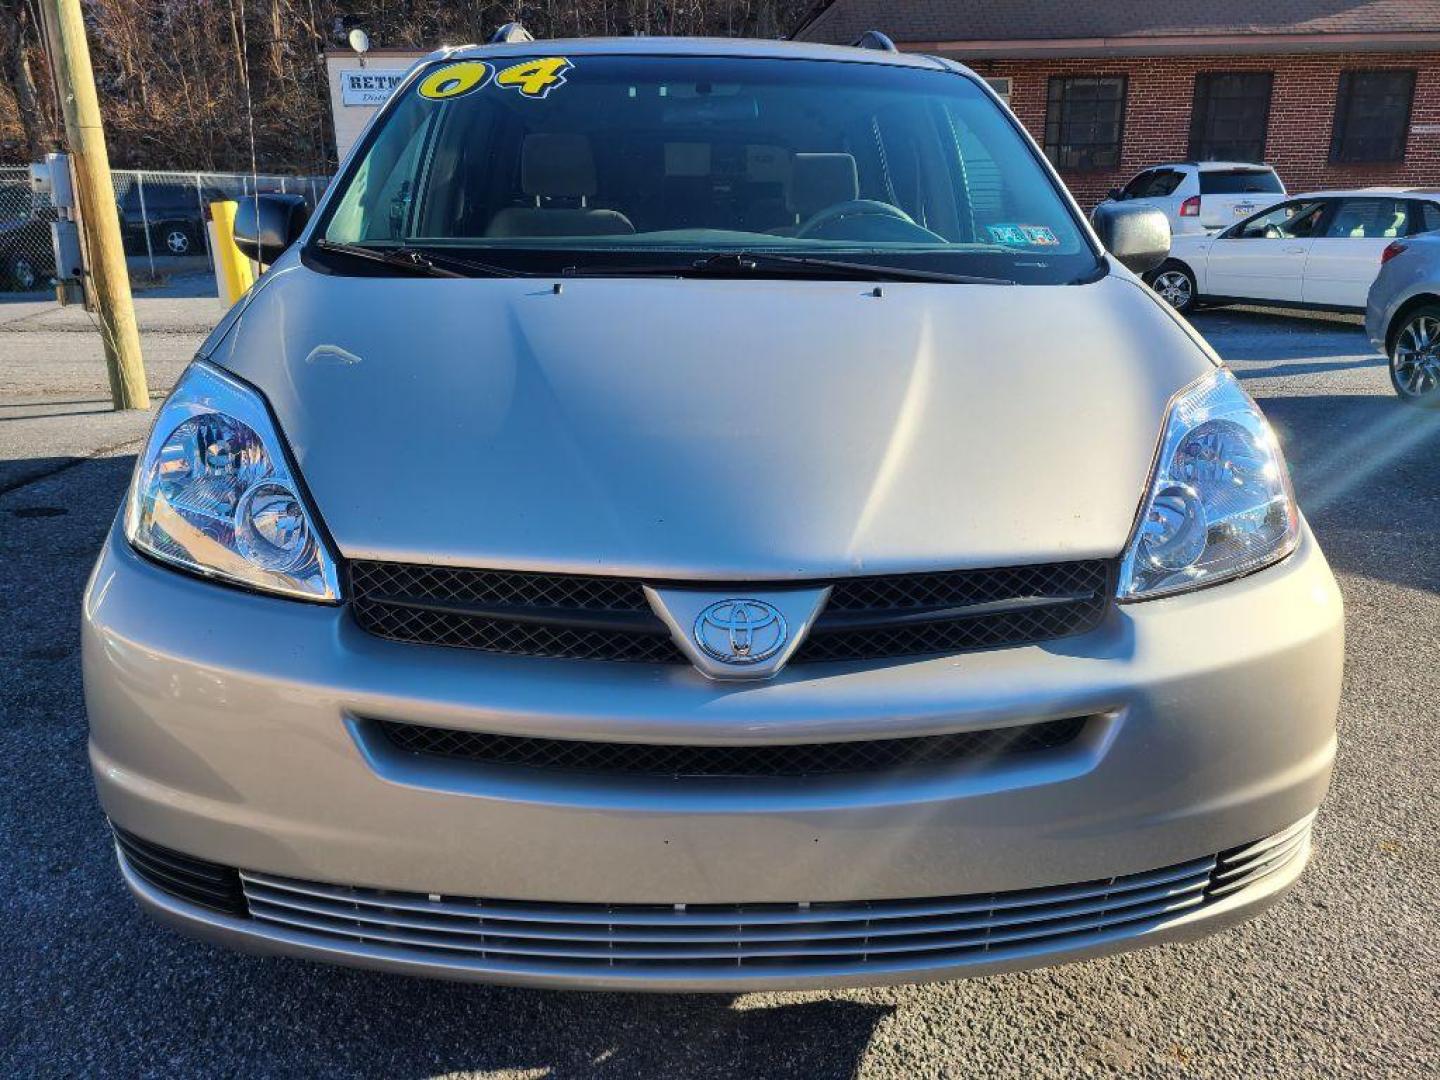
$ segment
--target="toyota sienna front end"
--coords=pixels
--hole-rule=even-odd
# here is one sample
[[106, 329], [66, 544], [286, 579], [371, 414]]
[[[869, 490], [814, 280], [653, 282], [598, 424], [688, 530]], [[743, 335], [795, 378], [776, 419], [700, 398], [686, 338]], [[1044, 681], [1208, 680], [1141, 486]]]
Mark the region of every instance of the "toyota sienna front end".
[[373, 123], [311, 220], [279, 199], [255, 205], [243, 241], [273, 266], [213, 333], [161, 409], [84, 599], [84, 665], [93, 770], [127, 883], [147, 911], [190, 933], [242, 948], [418, 974], [536, 985], [710, 990], [882, 983], [967, 976], [1078, 959], [1203, 934], [1257, 914], [1300, 875], [1332, 764], [1342, 653], [1342, 606], [1329, 568], [1296, 505], [1277, 441], [1255, 405], [1194, 332], [1100, 245], [1033, 144], [980, 80], [951, 62], [877, 51], [782, 44], [639, 40], [508, 44], [446, 51], [419, 63]]

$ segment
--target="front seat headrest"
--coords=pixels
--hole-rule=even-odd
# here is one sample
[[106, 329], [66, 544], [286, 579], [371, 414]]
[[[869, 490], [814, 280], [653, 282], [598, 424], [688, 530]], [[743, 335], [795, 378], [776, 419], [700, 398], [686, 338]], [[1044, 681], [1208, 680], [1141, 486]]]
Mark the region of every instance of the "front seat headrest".
[[857, 199], [859, 194], [858, 174], [855, 158], [847, 153], [796, 153], [793, 159], [789, 197], [790, 208], [804, 219], [828, 207]]
[[589, 138], [585, 135], [569, 133], [536, 134], [525, 137], [521, 152], [521, 183], [524, 194], [538, 198], [588, 198], [596, 193], [596, 168]]

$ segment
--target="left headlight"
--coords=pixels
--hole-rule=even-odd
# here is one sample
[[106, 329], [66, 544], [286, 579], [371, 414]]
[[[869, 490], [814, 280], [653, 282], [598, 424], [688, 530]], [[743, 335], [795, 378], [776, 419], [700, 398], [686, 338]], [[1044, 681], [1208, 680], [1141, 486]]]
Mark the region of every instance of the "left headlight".
[[1129, 548], [1122, 561], [1118, 594], [1120, 601], [1144, 600], [1219, 583], [1258, 570], [1290, 554], [1299, 538], [1299, 516], [1283, 456], [1268, 422], [1231, 373], [1219, 369], [1185, 388], [1171, 403], [1156, 465]]
[[192, 363], [160, 410], [133, 478], [126, 508], [125, 529], [129, 543], [148, 555], [198, 573], [269, 592], [318, 601], [337, 601], [340, 596], [337, 562], [328, 549], [314, 512], [307, 504], [265, 402], [255, 390], [206, 363]]

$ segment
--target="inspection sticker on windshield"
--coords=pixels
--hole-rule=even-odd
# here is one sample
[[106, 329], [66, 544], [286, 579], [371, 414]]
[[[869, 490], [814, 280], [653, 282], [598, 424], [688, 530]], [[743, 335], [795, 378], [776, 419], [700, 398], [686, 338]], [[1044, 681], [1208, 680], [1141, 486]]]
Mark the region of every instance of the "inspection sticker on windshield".
[[1002, 223], [986, 227], [992, 242], [1003, 245], [1024, 247], [1035, 246], [1055, 246], [1059, 244], [1058, 237], [1048, 227], [1035, 225]]
[[482, 60], [467, 60], [443, 66], [421, 80], [417, 87], [419, 95], [431, 100], [449, 100], [465, 96], [493, 82], [496, 87], [515, 90], [523, 97], [543, 100], [553, 88], [566, 84], [565, 74], [575, 66], [565, 57], [545, 57], [520, 62], [498, 70], [492, 65]]

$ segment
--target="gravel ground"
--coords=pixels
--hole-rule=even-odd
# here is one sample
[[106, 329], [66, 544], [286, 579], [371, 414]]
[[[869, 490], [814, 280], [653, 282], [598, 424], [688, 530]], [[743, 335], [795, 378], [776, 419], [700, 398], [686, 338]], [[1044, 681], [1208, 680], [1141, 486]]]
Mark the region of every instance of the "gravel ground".
[[[142, 919], [121, 886], [86, 769], [76, 623], [83, 581], [124, 486], [146, 418], [106, 413], [98, 342], [42, 311], [21, 315], [0, 305], [0, 853], [0, 1075], [692, 1077], [1211, 1076], [1422, 1076], [1440, 1073], [1440, 861], [1437, 857], [1440, 657], [1440, 416], [1401, 408], [1353, 319], [1307, 319], [1236, 310], [1202, 314], [1194, 321], [1259, 397], [1285, 439], [1303, 504], [1341, 580], [1348, 607], [1348, 663], [1336, 784], [1318, 820], [1316, 860], [1291, 896], [1256, 922], [1203, 941], [1057, 969], [967, 982], [842, 993], [690, 997], [566, 994], [451, 985], [231, 954], [185, 940]], [[145, 337], [157, 391], [170, 380], [218, 309], [154, 299]]]

